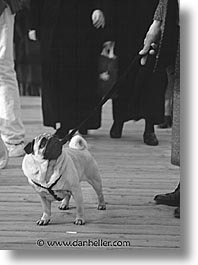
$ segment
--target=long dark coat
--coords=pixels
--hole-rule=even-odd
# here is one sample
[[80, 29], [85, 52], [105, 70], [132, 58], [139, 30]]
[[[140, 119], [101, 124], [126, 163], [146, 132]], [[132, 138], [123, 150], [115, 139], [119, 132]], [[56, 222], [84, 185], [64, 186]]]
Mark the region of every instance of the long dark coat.
[[[167, 82], [167, 78], [165, 70], [161, 70], [156, 73], [152, 73], [152, 68], [155, 62], [153, 61], [143, 67], [138, 62], [136, 69], [122, 85], [118, 94], [118, 98], [113, 100], [113, 116], [114, 120], [124, 121], [133, 120], [144, 118], [155, 124], [162, 122], [164, 117], [164, 95]], [[114, 29], [114, 38], [116, 42], [116, 54], [118, 55], [119, 67], [119, 76], [123, 73], [129, 64], [130, 60], [136, 56], [143, 46], [143, 42], [148, 29], [152, 22], [154, 13], [158, 2], [157, 0], [114, 0], [112, 2], [114, 17], [112, 24]]]
[[[36, 29], [41, 45], [42, 67], [42, 77], [43, 81], [42, 88], [42, 105], [44, 125], [55, 127], [56, 122], [60, 122], [69, 129], [73, 128], [81, 122], [93, 108], [100, 99], [96, 96], [97, 86], [97, 77], [98, 57], [102, 47], [102, 42], [101, 35], [102, 29], [97, 29], [92, 25], [91, 14], [96, 9], [101, 9], [100, 1], [94, 0], [33, 0], [31, 6], [31, 28]], [[101, 112], [99, 111], [94, 118], [89, 121], [86, 126], [89, 129], [96, 129], [100, 127], [101, 117]]]

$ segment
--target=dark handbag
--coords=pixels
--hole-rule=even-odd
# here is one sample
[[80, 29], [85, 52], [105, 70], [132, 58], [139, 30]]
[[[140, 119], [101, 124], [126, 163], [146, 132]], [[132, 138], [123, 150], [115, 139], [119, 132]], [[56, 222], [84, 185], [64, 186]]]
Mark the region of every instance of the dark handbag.
[[[97, 95], [102, 98], [102, 96], [103, 98], [107, 92], [112, 88], [115, 83], [117, 79], [118, 71], [118, 62], [117, 58], [114, 53], [114, 43], [112, 43], [112, 45], [110, 47], [106, 48], [103, 49], [99, 59], [98, 78], [98, 82]], [[116, 95], [112, 96], [115, 97]]]

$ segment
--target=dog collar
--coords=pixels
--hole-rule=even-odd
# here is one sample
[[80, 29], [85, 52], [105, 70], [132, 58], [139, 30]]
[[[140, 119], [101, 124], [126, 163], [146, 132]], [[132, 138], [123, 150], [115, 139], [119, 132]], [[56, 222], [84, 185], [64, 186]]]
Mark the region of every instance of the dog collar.
[[60, 176], [55, 182], [50, 185], [50, 187], [45, 187], [38, 183], [32, 180], [31, 181], [37, 186], [41, 188], [45, 189], [53, 196], [55, 200], [60, 201], [64, 200], [63, 199], [63, 198], [58, 197], [52, 189], [57, 183], [60, 179], [62, 175], [60, 175]]

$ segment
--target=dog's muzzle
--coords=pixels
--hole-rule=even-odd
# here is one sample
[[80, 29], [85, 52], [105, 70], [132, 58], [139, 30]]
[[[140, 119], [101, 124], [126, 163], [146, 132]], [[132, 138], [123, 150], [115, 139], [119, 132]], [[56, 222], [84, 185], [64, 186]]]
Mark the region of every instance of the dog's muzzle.
[[[43, 158], [46, 160], [55, 160], [61, 155], [62, 151], [62, 144], [60, 140], [56, 137], [53, 135], [48, 134], [47, 136], [45, 135], [44, 134], [40, 144], [41, 146], [42, 144], [43, 154]], [[35, 139], [33, 139], [33, 141], [27, 144], [24, 149], [27, 155], [28, 154], [34, 154], [34, 149]], [[39, 147], [40, 149], [40, 146]]]

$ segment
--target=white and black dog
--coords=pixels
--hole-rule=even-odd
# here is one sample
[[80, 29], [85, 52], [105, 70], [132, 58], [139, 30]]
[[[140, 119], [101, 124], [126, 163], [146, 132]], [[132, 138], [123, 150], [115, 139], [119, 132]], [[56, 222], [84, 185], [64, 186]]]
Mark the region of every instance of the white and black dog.
[[76, 203], [77, 211], [76, 218], [74, 222], [77, 225], [81, 225], [85, 223], [84, 216], [83, 198], [80, 183], [82, 181], [87, 181], [93, 187], [97, 194], [99, 203], [98, 208], [100, 210], [105, 210], [106, 208], [102, 190], [102, 183], [97, 164], [95, 160], [88, 150], [86, 141], [80, 135], [75, 135], [70, 141], [68, 146], [63, 146], [60, 144], [58, 139], [49, 134], [41, 134], [25, 147], [26, 154], [23, 160], [22, 167], [23, 171], [29, 182], [40, 196], [43, 208], [43, 215], [37, 222], [38, 225], [46, 225], [49, 223], [51, 214], [51, 202], [55, 200], [63, 201], [59, 207], [60, 209], [65, 210], [69, 208], [69, 202], [71, 195], [72, 195]]

